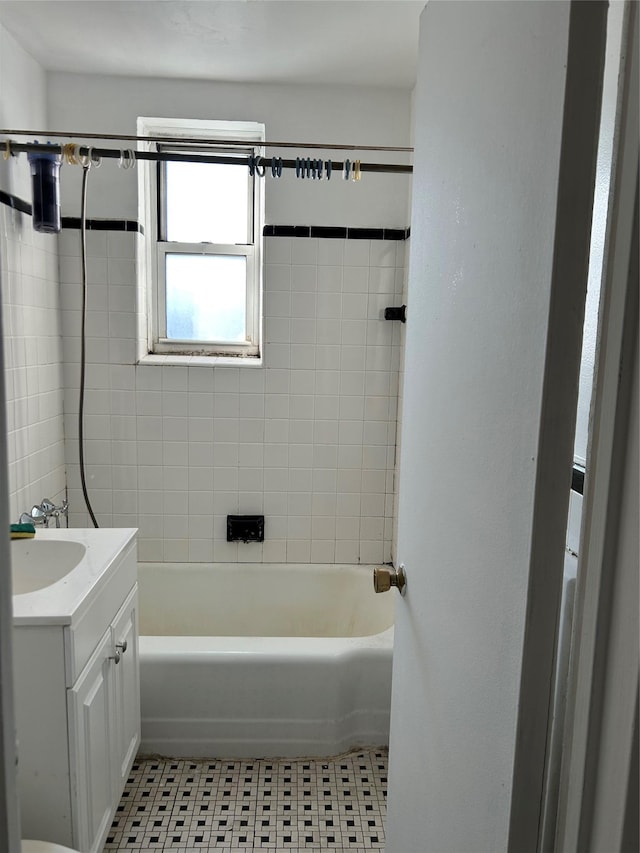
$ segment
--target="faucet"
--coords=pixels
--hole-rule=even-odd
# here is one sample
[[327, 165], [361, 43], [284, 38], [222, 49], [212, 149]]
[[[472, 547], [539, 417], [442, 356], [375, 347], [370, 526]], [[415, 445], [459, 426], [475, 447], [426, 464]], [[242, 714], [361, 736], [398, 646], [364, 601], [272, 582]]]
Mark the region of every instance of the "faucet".
[[42, 525], [48, 528], [50, 524], [51, 517], [55, 519], [55, 524], [56, 528], [60, 528], [60, 517], [63, 515], [67, 520], [66, 526], [68, 527], [68, 501], [65, 499], [61, 505], [57, 506], [48, 498], [43, 498], [40, 505], [34, 505], [29, 513], [25, 512], [20, 515], [19, 524], [29, 523], [36, 525]]
[[35, 525], [39, 525], [46, 526], [47, 517], [42, 508], [38, 506], [34, 506], [30, 513], [24, 512], [20, 515], [19, 522], [21, 524], [29, 523]]

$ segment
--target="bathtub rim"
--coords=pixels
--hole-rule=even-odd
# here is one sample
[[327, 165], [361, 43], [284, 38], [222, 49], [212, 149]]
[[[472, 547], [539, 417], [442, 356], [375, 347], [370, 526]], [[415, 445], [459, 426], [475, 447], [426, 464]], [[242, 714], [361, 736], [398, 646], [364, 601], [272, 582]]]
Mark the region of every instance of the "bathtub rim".
[[191, 636], [177, 635], [140, 635], [138, 639], [140, 654], [148, 657], [160, 656], [177, 657], [184, 655], [188, 657], [215, 654], [228, 656], [252, 654], [261, 657], [301, 658], [311, 656], [325, 656], [334, 657], [344, 654], [380, 650], [393, 650], [394, 640], [394, 624], [378, 634], [351, 637], [246, 636], [232, 636], [200, 635]]

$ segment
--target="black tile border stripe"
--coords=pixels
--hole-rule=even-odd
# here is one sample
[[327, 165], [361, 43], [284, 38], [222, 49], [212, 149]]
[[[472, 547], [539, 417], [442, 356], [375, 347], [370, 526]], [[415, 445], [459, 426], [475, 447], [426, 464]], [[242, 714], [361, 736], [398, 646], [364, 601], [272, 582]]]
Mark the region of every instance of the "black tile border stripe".
[[310, 237], [346, 239], [347, 237], [347, 227], [310, 226]]
[[406, 240], [410, 235], [410, 228], [372, 228], [325, 226], [266, 225], [263, 229], [263, 237], [292, 237], [307, 238], [311, 237], [345, 239], [394, 240]]
[[[112, 231], [135, 232], [144, 233], [143, 225], [134, 220], [96, 219], [87, 219], [86, 224], [87, 230], [102, 231]], [[80, 229], [80, 217], [72, 217], [62, 216], [62, 228], [75, 229]]]

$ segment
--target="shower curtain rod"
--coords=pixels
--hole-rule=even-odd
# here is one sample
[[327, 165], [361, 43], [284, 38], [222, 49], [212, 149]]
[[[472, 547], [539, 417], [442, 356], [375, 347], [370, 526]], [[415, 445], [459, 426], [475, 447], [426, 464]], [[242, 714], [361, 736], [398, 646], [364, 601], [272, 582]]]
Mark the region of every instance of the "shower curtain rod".
[[[112, 140], [174, 143], [178, 142], [188, 144], [213, 145], [225, 147], [231, 147], [252, 145], [251, 141], [246, 140], [220, 139], [208, 139], [181, 137], [177, 141], [176, 137], [154, 136], [144, 136], [120, 134], [89, 133], [34, 130], [0, 129], [0, 135], [7, 136], [39, 136], [72, 139], [105, 139]], [[291, 148], [360, 151], [413, 152], [413, 147], [362, 145], [342, 144], [263, 141], [255, 144], [265, 148]]]
[[[136, 160], [208, 163], [217, 163], [249, 166], [249, 157], [243, 157], [208, 154], [182, 154], [177, 152], [131, 151]], [[39, 152], [62, 154], [64, 146], [56, 144], [36, 143], [18, 143], [7, 138], [5, 142], [10, 153]], [[413, 170], [412, 165], [368, 163], [363, 162], [359, 164], [361, 172], [403, 174], [411, 174]], [[113, 159], [123, 158], [123, 151], [118, 149], [78, 146], [77, 151], [79, 156]], [[281, 165], [283, 169], [299, 169], [299, 161], [283, 159]], [[343, 168], [344, 162], [333, 160], [332, 165], [337, 170]], [[269, 167], [271, 158], [263, 157], [261, 166]], [[0, 130], [0, 134], [15, 132]], [[333, 146], [338, 149], [343, 146]], [[248, 146], [245, 140], [244, 147]], [[262, 148], [264, 143], [259, 143]]]

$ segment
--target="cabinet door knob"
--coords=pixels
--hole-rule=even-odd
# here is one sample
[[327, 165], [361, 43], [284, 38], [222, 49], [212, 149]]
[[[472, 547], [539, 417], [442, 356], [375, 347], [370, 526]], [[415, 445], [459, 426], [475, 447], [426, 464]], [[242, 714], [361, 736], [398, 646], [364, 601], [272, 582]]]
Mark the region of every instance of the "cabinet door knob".
[[127, 641], [123, 639], [123, 641], [115, 644], [115, 651], [114, 655], [110, 656], [109, 659], [114, 661], [115, 665], [119, 664], [123, 654], [127, 651]]

